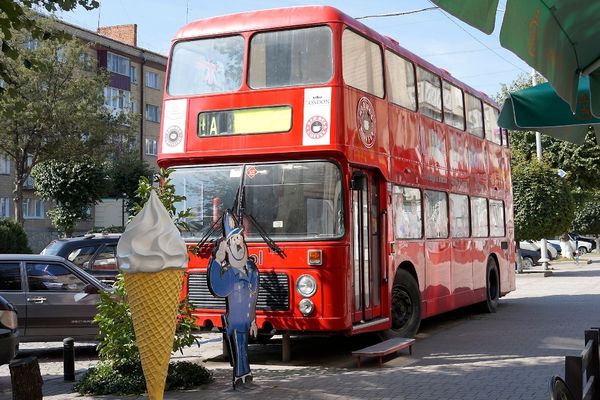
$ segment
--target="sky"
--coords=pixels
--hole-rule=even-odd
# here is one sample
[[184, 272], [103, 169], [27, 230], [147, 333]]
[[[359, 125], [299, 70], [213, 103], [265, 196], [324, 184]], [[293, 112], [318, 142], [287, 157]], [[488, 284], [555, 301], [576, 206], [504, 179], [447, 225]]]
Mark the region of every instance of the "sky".
[[[499, 35], [505, 0], [500, 0], [495, 32], [489, 36], [447, 14], [439, 9], [398, 16], [360, 19], [363, 23], [380, 33], [392, 37], [405, 48], [437, 66], [446, 70], [460, 80], [493, 97], [500, 92], [502, 83], [508, 85], [520, 75], [531, 73], [531, 68], [516, 56], [500, 46]], [[335, 7], [353, 17], [359, 17], [412, 11], [433, 7], [433, 3], [427, 0], [373, 0], [369, 1], [357, 0], [332, 1], [319, 3], [315, 0], [226, 0], [222, 1], [206, 0], [101, 0], [101, 8], [89, 11], [80, 7], [72, 12], [60, 12], [57, 17], [67, 22], [94, 31], [97, 27], [134, 23], [138, 25], [138, 46], [168, 56], [170, 42], [176, 31], [186, 23], [210, 17], [246, 11], [305, 5], [327, 5]]]

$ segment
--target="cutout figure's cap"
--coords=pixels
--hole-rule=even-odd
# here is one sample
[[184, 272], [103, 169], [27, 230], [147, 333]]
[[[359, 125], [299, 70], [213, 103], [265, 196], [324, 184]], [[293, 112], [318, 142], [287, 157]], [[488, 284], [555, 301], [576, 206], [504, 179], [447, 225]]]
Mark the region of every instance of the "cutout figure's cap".
[[242, 233], [243, 229], [238, 226], [236, 221], [232, 214], [228, 211], [226, 211], [223, 218], [224, 234], [227, 239], [237, 234]]

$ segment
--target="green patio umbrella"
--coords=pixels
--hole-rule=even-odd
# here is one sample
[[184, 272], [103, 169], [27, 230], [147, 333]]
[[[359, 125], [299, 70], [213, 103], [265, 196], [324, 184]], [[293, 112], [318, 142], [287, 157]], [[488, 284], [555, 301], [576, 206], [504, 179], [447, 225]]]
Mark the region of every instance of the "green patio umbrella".
[[[589, 75], [590, 82], [591, 110], [595, 116], [600, 117], [600, 0], [507, 0], [505, 13], [500, 34], [500, 42], [502, 46], [513, 52], [545, 77], [556, 91], [570, 106], [571, 110], [575, 111], [577, 99], [579, 77]], [[432, 2], [456, 17], [488, 34], [493, 33], [499, 0], [432, 0]]]
[[585, 77], [580, 81], [576, 107], [576, 112], [572, 113], [568, 105], [561, 99], [550, 85], [546, 83], [535, 86], [511, 93], [505, 102], [499, 115], [498, 122], [501, 127], [513, 130], [526, 130], [539, 131], [550, 136], [578, 144], [583, 144], [590, 126], [594, 128], [598, 143], [600, 143], [600, 119], [596, 118], [590, 113], [589, 80]]

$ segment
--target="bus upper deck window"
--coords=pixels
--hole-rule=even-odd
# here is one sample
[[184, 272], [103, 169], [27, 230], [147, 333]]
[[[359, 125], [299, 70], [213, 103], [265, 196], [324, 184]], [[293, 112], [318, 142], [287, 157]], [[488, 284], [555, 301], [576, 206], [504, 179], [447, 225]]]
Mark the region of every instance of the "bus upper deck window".
[[240, 89], [242, 82], [244, 47], [244, 40], [242, 36], [225, 37], [195, 40], [176, 43], [172, 51], [168, 85], [168, 93], [175, 96], [180, 95], [188, 95], [229, 92]]
[[330, 28], [325, 26], [260, 33], [252, 37], [250, 45], [249, 75], [248, 82], [249, 86], [253, 88], [261, 88], [280, 87], [326, 83], [330, 81], [333, 75], [332, 32]]

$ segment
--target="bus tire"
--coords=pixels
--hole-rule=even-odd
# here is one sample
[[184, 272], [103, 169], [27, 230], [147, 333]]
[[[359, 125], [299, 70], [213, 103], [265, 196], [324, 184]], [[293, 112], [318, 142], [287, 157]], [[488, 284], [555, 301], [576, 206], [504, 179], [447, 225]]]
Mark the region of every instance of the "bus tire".
[[420, 291], [417, 283], [413, 276], [407, 271], [403, 270], [397, 270], [391, 293], [391, 310], [392, 328], [384, 332], [383, 336], [387, 338], [390, 337], [401, 337], [412, 338], [417, 332], [419, 328], [421, 320], [421, 304]]
[[499, 278], [498, 267], [495, 260], [492, 257], [488, 258], [486, 273], [486, 300], [482, 304], [484, 312], [491, 313], [495, 313], [498, 308], [500, 292], [500, 282]]

